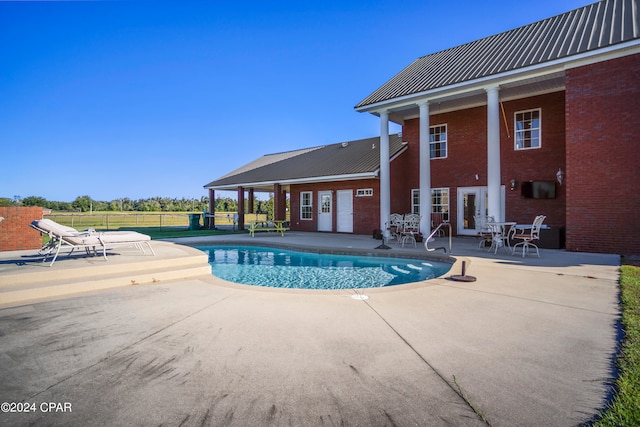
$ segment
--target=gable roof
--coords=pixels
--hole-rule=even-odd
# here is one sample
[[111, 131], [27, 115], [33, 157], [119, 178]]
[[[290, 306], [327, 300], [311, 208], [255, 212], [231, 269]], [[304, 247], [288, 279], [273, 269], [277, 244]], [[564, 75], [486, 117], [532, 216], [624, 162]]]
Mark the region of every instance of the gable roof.
[[364, 111], [367, 106], [397, 98], [504, 73], [611, 47], [640, 39], [640, 24], [637, 0], [603, 0], [596, 3], [518, 28], [419, 58], [359, 103], [354, 108]]
[[[380, 137], [374, 137], [365, 139], [344, 142], [282, 153], [269, 154], [261, 157], [205, 185], [205, 189], [234, 190], [239, 186], [250, 187], [266, 191], [273, 191], [273, 183], [290, 184], [309, 182], [323, 182], [377, 177], [380, 166]], [[390, 160], [395, 158], [406, 149], [406, 144], [402, 140], [401, 134], [394, 134], [389, 137]]]

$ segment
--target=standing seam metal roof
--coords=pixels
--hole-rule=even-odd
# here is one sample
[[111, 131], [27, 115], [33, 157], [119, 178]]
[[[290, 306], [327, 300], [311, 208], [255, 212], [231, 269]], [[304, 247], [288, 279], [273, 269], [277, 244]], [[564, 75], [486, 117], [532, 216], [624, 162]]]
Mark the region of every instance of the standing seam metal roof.
[[602, 0], [602, 1], [524, 26], [419, 58], [354, 107], [359, 108], [400, 97], [430, 90], [527, 67], [611, 46], [640, 38], [640, 21], [638, 15], [638, 0]]

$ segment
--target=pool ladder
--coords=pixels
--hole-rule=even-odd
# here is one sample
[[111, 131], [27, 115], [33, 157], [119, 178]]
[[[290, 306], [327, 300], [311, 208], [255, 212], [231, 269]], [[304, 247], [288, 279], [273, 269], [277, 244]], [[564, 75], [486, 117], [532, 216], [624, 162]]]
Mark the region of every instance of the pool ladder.
[[426, 251], [430, 252], [442, 249], [446, 255], [447, 251], [445, 247], [429, 248], [428, 246], [429, 240], [433, 238], [434, 236], [443, 226], [447, 226], [449, 230], [449, 254], [453, 253], [452, 252], [452, 231], [451, 224], [447, 222], [442, 222], [437, 226], [425, 240], [424, 243]]

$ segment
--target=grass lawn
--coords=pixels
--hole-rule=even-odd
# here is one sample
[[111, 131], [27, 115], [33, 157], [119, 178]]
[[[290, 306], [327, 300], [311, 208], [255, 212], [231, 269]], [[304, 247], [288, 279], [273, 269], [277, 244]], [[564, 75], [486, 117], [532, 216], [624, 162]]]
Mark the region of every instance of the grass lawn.
[[600, 419], [592, 425], [600, 427], [619, 426], [640, 426], [640, 267], [632, 265], [622, 265], [621, 280], [622, 323], [624, 334], [621, 351], [617, 360], [620, 375], [616, 381], [616, 394], [609, 406], [601, 415]]

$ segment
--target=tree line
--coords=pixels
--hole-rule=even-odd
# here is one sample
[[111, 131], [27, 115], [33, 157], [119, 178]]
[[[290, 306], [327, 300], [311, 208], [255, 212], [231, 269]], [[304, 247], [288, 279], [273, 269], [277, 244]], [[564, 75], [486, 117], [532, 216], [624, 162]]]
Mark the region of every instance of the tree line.
[[[0, 206], [39, 206], [53, 211], [84, 212], [102, 211], [123, 212], [196, 212], [209, 210], [209, 197], [204, 196], [199, 199], [157, 197], [135, 200], [128, 198], [122, 198], [109, 201], [94, 200], [89, 195], [77, 197], [73, 202], [48, 201], [43, 197], [36, 196], [7, 198], [0, 197]], [[236, 200], [228, 197], [216, 197], [215, 202], [215, 212], [237, 212], [238, 204]], [[253, 207], [257, 213], [264, 213], [273, 212], [273, 196], [268, 201], [256, 200]], [[245, 207], [247, 200], [245, 198]]]

